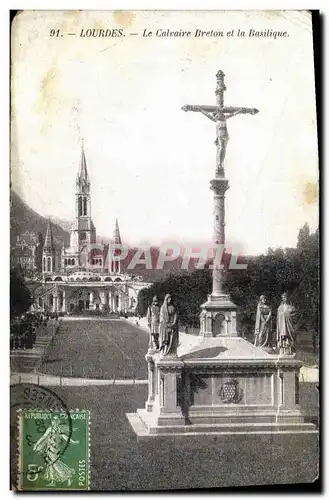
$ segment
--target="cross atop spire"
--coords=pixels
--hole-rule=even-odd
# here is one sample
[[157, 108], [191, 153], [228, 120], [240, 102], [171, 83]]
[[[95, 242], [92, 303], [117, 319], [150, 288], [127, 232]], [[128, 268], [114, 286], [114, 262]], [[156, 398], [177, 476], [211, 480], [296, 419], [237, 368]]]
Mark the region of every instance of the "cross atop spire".
[[120, 232], [118, 223], [118, 219], [116, 219], [114, 231], [113, 236], [113, 243], [121, 245], [122, 244]]
[[81, 144], [81, 154], [80, 159], [79, 168], [76, 181], [77, 187], [80, 191], [85, 192], [89, 190], [90, 186], [90, 182], [88, 174], [86, 161], [84, 147], [84, 139], [82, 139]]
[[52, 229], [50, 218], [48, 218], [47, 228], [46, 233], [44, 245], [44, 249], [51, 250], [53, 250], [54, 246], [53, 240]]

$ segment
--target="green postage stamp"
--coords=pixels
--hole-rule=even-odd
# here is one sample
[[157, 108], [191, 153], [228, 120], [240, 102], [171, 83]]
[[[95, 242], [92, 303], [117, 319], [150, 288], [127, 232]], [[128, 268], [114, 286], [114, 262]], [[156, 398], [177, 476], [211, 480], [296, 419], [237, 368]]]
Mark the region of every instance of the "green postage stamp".
[[20, 409], [18, 413], [19, 436], [18, 451], [18, 474], [17, 489], [25, 491], [42, 490], [89, 490], [89, 475], [89, 424], [90, 418], [89, 411], [85, 410], [55, 411], [43, 410]]

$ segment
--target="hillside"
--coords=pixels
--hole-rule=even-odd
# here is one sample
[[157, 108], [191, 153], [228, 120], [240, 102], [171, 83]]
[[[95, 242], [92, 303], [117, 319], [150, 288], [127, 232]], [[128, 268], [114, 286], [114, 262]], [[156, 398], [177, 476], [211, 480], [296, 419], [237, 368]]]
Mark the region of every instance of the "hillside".
[[[11, 234], [11, 244], [15, 244], [17, 235], [26, 231], [32, 231], [37, 234], [41, 232], [45, 237], [48, 219], [42, 216], [30, 208], [19, 196], [13, 189], [11, 192], [11, 210], [10, 214]], [[138, 264], [132, 269], [127, 269], [128, 265], [138, 249], [132, 246], [123, 262], [123, 268], [127, 270], [128, 274], [142, 276], [143, 280], [151, 282], [157, 279], [162, 278], [171, 272], [179, 271], [183, 262], [181, 257], [172, 261], [166, 262], [162, 269], [157, 269], [157, 263], [159, 256], [161, 250], [157, 247], [152, 247], [145, 250], [151, 254], [152, 269], [146, 269], [144, 264]], [[70, 222], [51, 216], [53, 234], [55, 241], [64, 241], [66, 247], [69, 243], [69, 231], [65, 229], [70, 228]], [[97, 239], [99, 243], [109, 243], [110, 239], [98, 235]], [[195, 260], [191, 259], [188, 269], [191, 273], [195, 268]], [[146, 257], [144, 253], [142, 260]]]
[[[10, 228], [11, 226], [10, 236], [11, 244], [15, 243], [17, 234], [27, 231], [33, 231], [37, 234], [41, 232], [45, 236], [47, 225], [47, 219], [33, 210], [24, 202], [21, 199], [16, 192], [12, 190], [11, 192], [10, 207]], [[69, 242], [69, 233], [60, 226], [52, 221], [52, 225], [53, 235], [56, 240], [64, 240], [66, 246]]]

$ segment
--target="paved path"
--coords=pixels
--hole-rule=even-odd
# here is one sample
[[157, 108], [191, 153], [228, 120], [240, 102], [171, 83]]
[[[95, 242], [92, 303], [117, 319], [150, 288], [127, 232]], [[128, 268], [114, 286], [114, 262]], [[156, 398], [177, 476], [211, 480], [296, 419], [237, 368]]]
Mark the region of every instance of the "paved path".
[[63, 321], [45, 360], [40, 368], [40, 372], [44, 374], [67, 377], [101, 379], [111, 380], [116, 379], [147, 379], [147, 367], [145, 356], [148, 346], [148, 334], [123, 320], [113, 320], [99, 321], [86, 319], [75, 321]]
[[31, 373], [16, 373], [11, 375], [10, 380], [11, 385], [20, 384], [26, 384], [26, 383], [44, 386], [67, 386], [67, 387], [107, 385], [147, 385], [149, 381], [142, 379], [101, 379], [83, 378], [63, 377], [50, 375]]

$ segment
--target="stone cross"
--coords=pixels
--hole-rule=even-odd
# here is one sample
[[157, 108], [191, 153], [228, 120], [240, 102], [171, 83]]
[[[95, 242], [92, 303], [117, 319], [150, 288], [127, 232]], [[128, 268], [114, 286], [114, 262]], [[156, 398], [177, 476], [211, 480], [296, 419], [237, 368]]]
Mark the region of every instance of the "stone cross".
[[258, 113], [257, 108], [237, 107], [230, 107], [224, 106], [224, 92], [226, 89], [224, 82], [224, 73], [220, 69], [216, 75], [217, 83], [215, 92], [217, 105], [184, 105], [182, 108], [183, 111], [192, 111], [201, 113], [211, 120], [216, 123], [216, 129], [217, 135], [215, 143], [217, 147], [217, 157], [215, 178], [224, 178], [224, 163], [227, 145], [229, 138], [226, 122], [231, 117], [241, 114], [249, 114], [253, 115]]
[[[224, 164], [226, 149], [229, 138], [227, 127], [227, 119], [240, 114], [249, 114], [253, 115], [258, 113], [257, 108], [237, 107], [229, 107], [224, 105], [224, 91], [226, 90], [223, 71], [219, 70], [216, 75], [217, 83], [215, 92], [216, 98], [216, 105], [183, 105], [182, 111], [192, 111], [201, 113], [211, 120], [216, 123], [216, 129], [217, 135], [215, 143], [217, 147], [217, 151], [215, 177], [210, 181], [211, 187], [214, 193], [214, 237], [215, 249], [225, 245], [225, 193], [228, 188], [228, 181], [225, 177]], [[223, 272], [222, 267], [215, 257], [213, 273], [213, 289], [211, 295], [212, 299], [221, 298], [226, 298], [222, 288], [223, 278]]]

